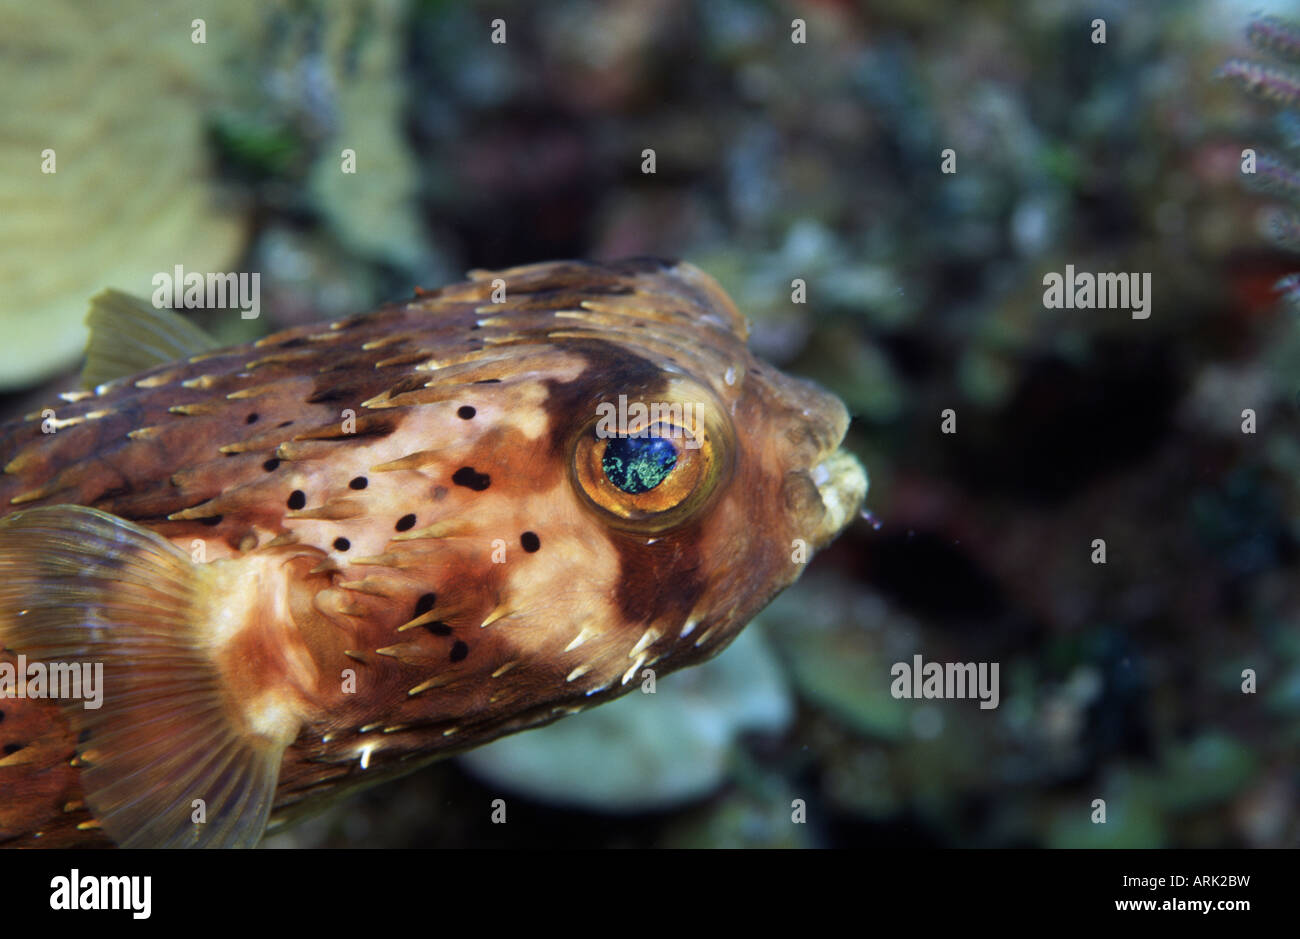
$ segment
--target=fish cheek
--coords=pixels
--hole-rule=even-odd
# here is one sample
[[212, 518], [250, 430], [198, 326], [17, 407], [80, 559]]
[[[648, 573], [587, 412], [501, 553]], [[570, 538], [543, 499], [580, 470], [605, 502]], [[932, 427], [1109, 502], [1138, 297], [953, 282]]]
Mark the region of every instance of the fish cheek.
[[[803, 567], [795, 561], [795, 540], [801, 536], [799, 516], [787, 503], [787, 478], [781, 456], [763, 445], [772, 440], [768, 426], [756, 421], [755, 431], [738, 450], [733, 475], [727, 488], [703, 522], [699, 553], [710, 569], [708, 601], [711, 614], [723, 614], [726, 618], [702, 623], [700, 637], [708, 636], [707, 656], [715, 653], [728, 643], [773, 596], [796, 580]], [[800, 500], [809, 494], [801, 488], [795, 488]], [[810, 494], [821, 504], [814, 486]]]
[[674, 625], [685, 622], [704, 595], [706, 584], [704, 570], [710, 562], [701, 555], [701, 524], [695, 522], [646, 544], [645, 538], [622, 532], [612, 532], [611, 541], [618, 555], [619, 570], [616, 594], [621, 621], [634, 631], [661, 620]]

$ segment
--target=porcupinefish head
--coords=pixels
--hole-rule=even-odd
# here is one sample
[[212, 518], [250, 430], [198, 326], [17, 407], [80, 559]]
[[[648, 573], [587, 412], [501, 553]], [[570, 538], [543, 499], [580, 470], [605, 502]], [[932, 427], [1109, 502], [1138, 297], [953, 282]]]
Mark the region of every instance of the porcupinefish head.
[[[271, 817], [390, 773], [582, 710], [635, 688], [647, 669], [661, 674], [715, 655], [857, 515], [868, 485], [859, 462], [841, 448], [849, 417], [837, 398], [756, 360], [747, 349], [745, 321], [715, 281], [690, 264], [640, 259], [606, 264], [563, 262], [472, 274], [469, 280], [341, 323], [285, 331], [249, 347], [210, 352], [102, 385], [59, 415], [69, 428], [42, 442], [31, 428], [13, 431], [0, 450], [9, 477], [0, 478], [0, 616], [0, 639], [12, 653], [105, 663], [105, 701], [95, 712], [65, 705], [88, 812], [115, 842], [129, 844], [254, 844]], [[94, 447], [114, 458], [112, 486], [76, 458]], [[196, 829], [188, 806], [202, 796], [217, 821]], [[114, 454], [98, 439], [72, 440], [91, 423], [112, 435]], [[215, 749], [229, 753], [219, 770], [192, 767]]]

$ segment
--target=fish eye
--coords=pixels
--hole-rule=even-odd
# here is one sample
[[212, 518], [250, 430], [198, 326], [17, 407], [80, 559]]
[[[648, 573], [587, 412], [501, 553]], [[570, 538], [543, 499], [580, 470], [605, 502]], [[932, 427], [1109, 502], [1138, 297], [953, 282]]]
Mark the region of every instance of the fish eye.
[[675, 418], [635, 420], [614, 429], [598, 420], [587, 423], [577, 435], [571, 450], [570, 476], [581, 499], [615, 527], [646, 533], [665, 530], [682, 524], [704, 506], [730, 468], [730, 424], [716, 407], [701, 405], [699, 410], [676, 407], [672, 412]]
[[623, 436], [608, 440], [601, 457], [602, 469], [606, 478], [621, 491], [635, 495], [654, 489], [670, 476], [678, 461], [677, 448], [669, 438], [656, 436], [638, 437]]

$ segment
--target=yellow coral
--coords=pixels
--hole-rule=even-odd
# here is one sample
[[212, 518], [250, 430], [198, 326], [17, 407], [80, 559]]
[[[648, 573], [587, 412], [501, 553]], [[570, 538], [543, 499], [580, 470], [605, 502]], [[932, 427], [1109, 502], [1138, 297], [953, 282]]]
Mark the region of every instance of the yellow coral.
[[236, 258], [242, 240], [238, 215], [221, 204], [210, 185], [203, 125], [207, 104], [221, 91], [223, 74], [257, 23], [249, 16], [225, 12], [207, 24], [207, 45], [191, 41], [192, 12], [150, 0], [127, 0], [106, 5], [46, 0], [37, 4], [6, 4], [0, 36], [0, 280], [7, 290], [0, 316], [0, 387], [19, 387], [74, 363], [84, 345], [87, 298], [107, 285], [148, 294], [152, 275], [181, 263], [188, 270], [225, 270]]

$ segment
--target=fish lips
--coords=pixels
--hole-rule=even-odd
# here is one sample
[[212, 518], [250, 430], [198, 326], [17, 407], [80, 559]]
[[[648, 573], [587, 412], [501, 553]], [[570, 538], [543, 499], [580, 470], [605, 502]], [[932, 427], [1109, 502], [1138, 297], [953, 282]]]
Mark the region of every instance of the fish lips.
[[822, 520], [814, 537], [814, 549], [820, 549], [855, 519], [863, 504], [869, 487], [869, 480], [865, 469], [857, 458], [844, 448], [837, 448], [834, 452], [815, 465], [809, 474], [824, 508]]

